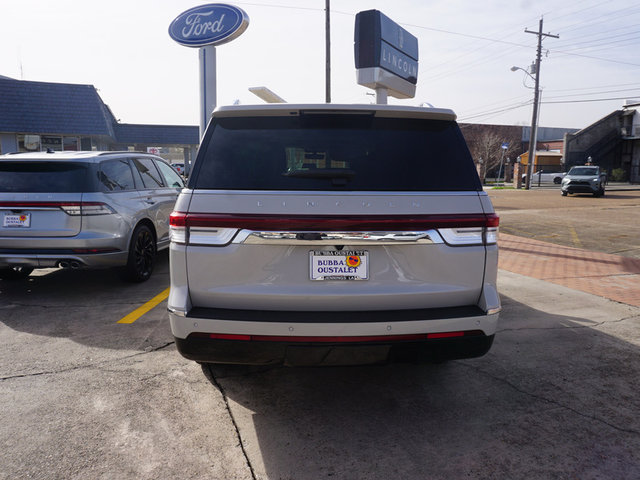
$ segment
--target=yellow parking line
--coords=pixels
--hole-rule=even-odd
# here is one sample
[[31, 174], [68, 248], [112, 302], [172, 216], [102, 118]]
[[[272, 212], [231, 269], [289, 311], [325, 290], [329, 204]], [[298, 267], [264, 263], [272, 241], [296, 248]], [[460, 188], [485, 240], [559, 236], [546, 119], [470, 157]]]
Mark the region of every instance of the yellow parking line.
[[573, 242], [576, 247], [581, 248], [583, 247], [582, 243], [579, 238], [575, 229], [573, 226], [568, 226], [572, 239]]
[[118, 321], [117, 323], [130, 324], [134, 322], [149, 311], [168, 298], [169, 294], [170, 288], [168, 288], [158, 295], [127, 315]]

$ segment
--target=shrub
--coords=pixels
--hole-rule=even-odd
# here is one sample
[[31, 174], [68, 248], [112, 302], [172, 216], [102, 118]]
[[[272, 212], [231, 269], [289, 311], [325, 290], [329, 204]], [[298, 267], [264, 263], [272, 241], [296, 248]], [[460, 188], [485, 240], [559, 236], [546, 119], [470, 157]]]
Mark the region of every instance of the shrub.
[[612, 170], [611, 175], [611, 181], [621, 182], [623, 181], [627, 181], [627, 175], [625, 170], [621, 168], [617, 168]]

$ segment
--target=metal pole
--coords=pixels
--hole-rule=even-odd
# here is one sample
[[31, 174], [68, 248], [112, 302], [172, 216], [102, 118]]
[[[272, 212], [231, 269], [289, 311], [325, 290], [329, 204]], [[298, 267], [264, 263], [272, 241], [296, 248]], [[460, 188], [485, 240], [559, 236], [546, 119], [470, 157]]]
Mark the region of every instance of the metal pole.
[[503, 162], [504, 161], [505, 149], [502, 149], [502, 153], [499, 170], [497, 181], [497, 183], [499, 183], [502, 172]]
[[388, 89], [384, 87], [376, 87], [375, 91], [376, 93], [376, 103], [379, 104], [384, 105], [388, 104]]
[[325, 47], [326, 53], [325, 97], [326, 103], [331, 103], [331, 72], [330, 33], [330, 0], [325, 0], [325, 37], [326, 43]]
[[200, 138], [202, 139], [207, 125], [212, 113], [215, 108], [217, 103], [216, 87], [216, 52], [215, 47], [211, 45], [199, 48], [199, 75], [200, 97]]

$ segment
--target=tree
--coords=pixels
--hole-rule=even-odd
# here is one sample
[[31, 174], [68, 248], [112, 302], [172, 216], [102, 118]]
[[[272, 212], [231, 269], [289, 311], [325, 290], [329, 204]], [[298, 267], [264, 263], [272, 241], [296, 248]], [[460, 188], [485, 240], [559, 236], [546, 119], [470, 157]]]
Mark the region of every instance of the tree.
[[[513, 158], [516, 151], [519, 146], [500, 135], [494, 131], [488, 130], [479, 132], [467, 141], [470, 151], [478, 169], [479, 175], [484, 184], [487, 173], [494, 170], [498, 171], [501, 160], [505, 159], [509, 157]], [[502, 146], [504, 143], [508, 144], [508, 148], [503, 150]]]

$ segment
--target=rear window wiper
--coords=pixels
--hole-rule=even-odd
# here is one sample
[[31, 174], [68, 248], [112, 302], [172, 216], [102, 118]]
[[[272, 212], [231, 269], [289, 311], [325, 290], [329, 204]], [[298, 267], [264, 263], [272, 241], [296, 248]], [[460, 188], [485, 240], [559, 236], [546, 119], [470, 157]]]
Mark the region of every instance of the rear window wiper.
[[351, 178], [355, 176], [355, 171], [348, 169], [332, 168], [334, 169], [300, 169], [287, 171], [282, 174], [283, 176], [304, 178]]

